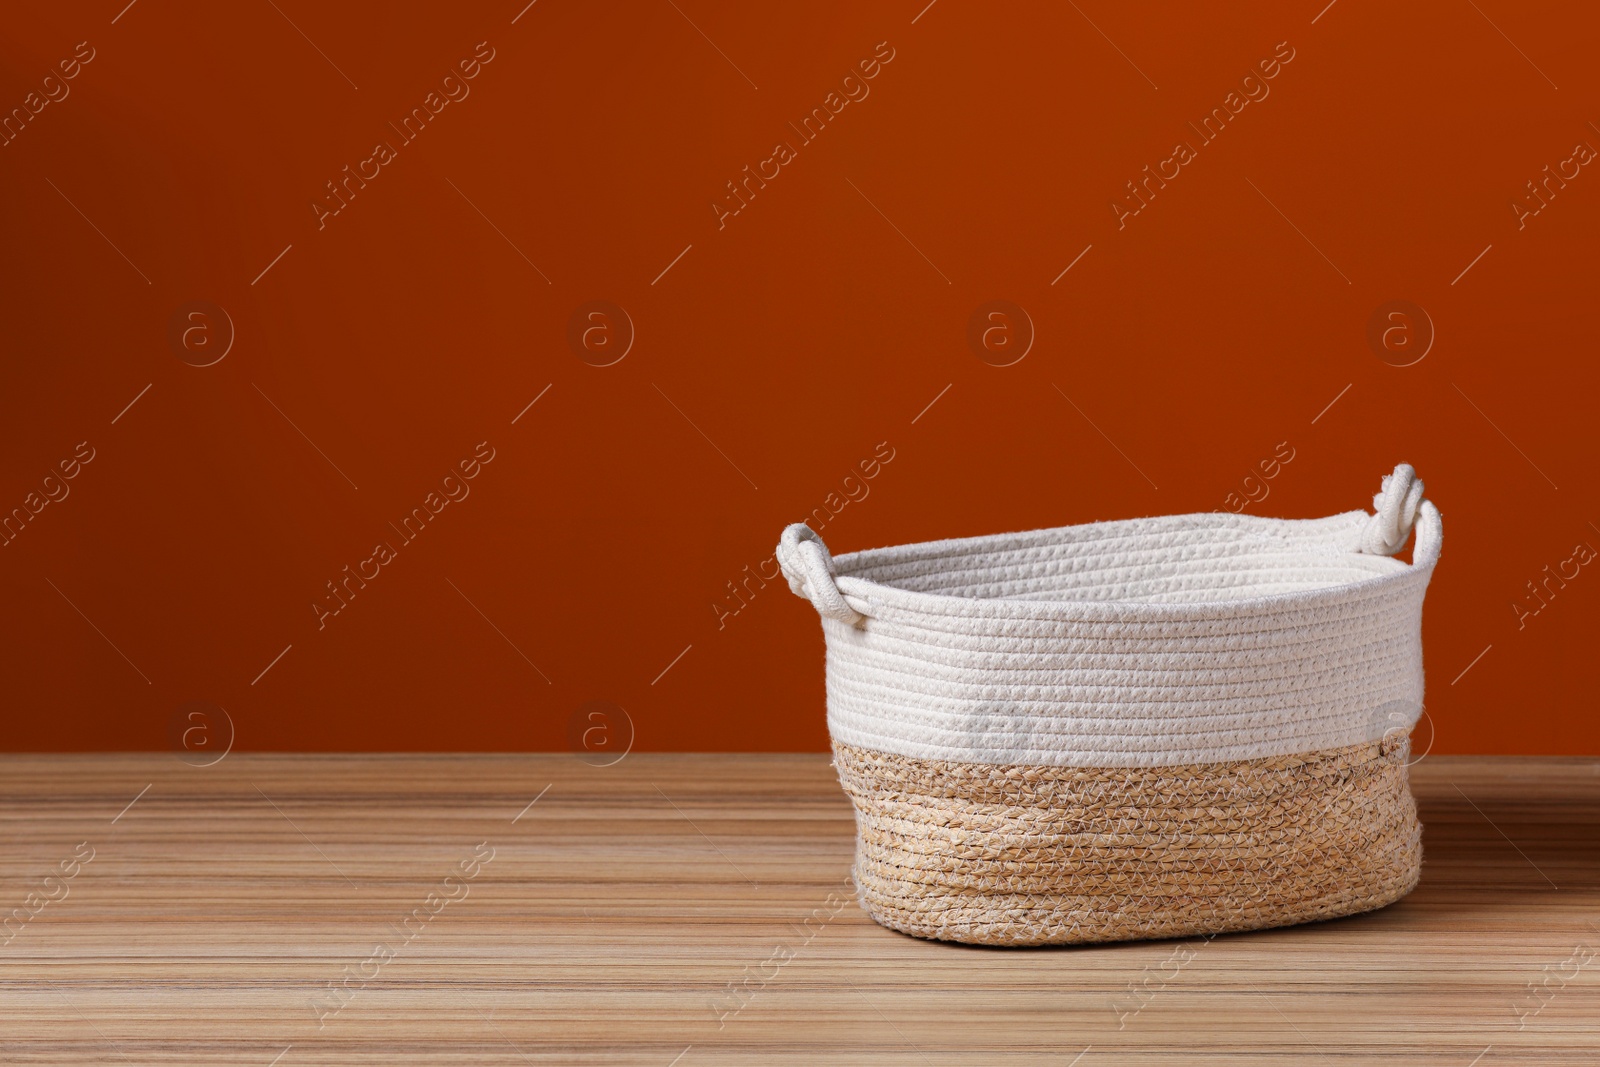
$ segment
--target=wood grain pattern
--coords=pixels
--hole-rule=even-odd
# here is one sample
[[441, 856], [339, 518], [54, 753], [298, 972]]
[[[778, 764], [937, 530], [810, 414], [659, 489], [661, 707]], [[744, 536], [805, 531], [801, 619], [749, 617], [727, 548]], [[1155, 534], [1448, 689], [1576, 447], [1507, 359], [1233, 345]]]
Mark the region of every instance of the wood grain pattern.
[[1423, 882], [1409, 898], [1377, 913], [1306, 927], [1205, 939], [1027, 950], [984, 949], [914, 940], [871, 924], [848, 895], [853, 819], [825, 756], [634, 756], [603, 770], [564, 756], [348, 757], [234, 755], [204, 770], [161, 756], [13, 756], [0, 759], [0, 915], [33, 901], [37, 914], [0, 935], [0, 1059], [13, 1064], [676, 1064], [1024, 1064], [1377, 1062], [1445, 1065], [1596, 1062], [1600, 1046], [1600, 761], [1580, 759], [1430, 757], [1412, 771], [1426, 829]]

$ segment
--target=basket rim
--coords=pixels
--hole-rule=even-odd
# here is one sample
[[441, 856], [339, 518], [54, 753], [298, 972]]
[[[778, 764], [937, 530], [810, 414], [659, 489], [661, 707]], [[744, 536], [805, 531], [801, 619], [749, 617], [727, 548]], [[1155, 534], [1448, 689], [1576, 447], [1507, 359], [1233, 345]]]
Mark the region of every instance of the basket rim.
[[[1425, 586], [1439, 558], [1443, 521], [1433, 503], [1424, 501], [1418, 513], [1412, 562], [1370, 554], [1367, 559], [1389, 559], [1395, 569], [1335, 585], [1248, 597], [1177, 602], [1071, 599], [1010, 599], [964, 596], [907, 589], [851, 574], [852, 570], [897, 557], [930, 560], [965, 556], [998, 549], [1050, 545], [1066, 531], [1123, 528], [1159, 532], [1162, 528], [1234, 530], [1281, 533], [1287, 528], [1321, 527], [1333, 534], [1347, 527], [1352, 535], [1351, 555], [1362, 555], [1354, 539], [1372, 515], [1360, 509], [1311, 519], [1286, 519], [1263, 516], [1210, 512], [1103, 521], [1024, 531], [917, 542], [856, 551], [832, 557], [838, 590], [851, 608], [870, 619], [887, 606], [898, 619], [917, 615], [1011, 622], [1180, 623], [1271, 617], [1303, 609], [1321, 609], [1380, 596], [1418, 583]], [[847, 629], [850, 624], [824, 619]]]

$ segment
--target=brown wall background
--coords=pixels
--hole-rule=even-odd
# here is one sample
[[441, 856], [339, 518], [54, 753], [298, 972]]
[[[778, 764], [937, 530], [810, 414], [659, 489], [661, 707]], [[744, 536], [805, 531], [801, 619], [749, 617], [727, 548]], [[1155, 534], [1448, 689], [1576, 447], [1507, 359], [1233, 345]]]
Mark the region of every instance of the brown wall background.
[[[1428, 715], [1436, 752], [1592, 753], [1600, 749], [1592, 692], [1600, 575], [1581, 560], [1598, 546], [1593, 317], [1600, 193], [1595, 11], [1582, 3], [1190, 5], [897, 3], [787, 6], [677, 2], [325, 6], [295, 0], [227, 5], [115, 1], [9, 10], [0, 37], [0, 106], [23, 109], [0, 152], [6, 219], [0, 509], [40, 507], [0, 549], [5, 747], [23, 750], [163, 748], [190, 721], [233, 732], [236, 749], [561, 749], [594, 723], [651, 750], [822, 749], [821, 639], [815, 613], [774, 580], [734, 600], [727, 584], [768, 558], [784, 524], [847, 500], [822, 532], [833, 549], [1218, 507], [1305, 518], [1365, 505], [1395, 461], [1414, 463], [1446, 517], [1446, 551], [1427, 606]], [[974, 310], [997, 299], [1024, 309], [1035, 336], [1019, 363], [993, 366], [967, 340]], [[412, 544], [390, 529], [482, 444], [484, 463]], [[383, 541], [396, 556], [321, 629], [314, 603]], [[1182, 141], [1195, 153], [1136, 215], [1110, 206]], [[395, 153], [334, 215], [311, 207], [382, 141]], [[783, 142], [795, 153], [736, 215], [726, 186]], [[584, 348], [568, 341], [574, 313], [593, 300], [625, 310], [633, 338], [621, 361], [598, 367], [631, 333], [612, 309]], [[856, 94], [809, 144], [787, 125], [848, 92]], [[1391, 300], [1414, 304], [1386, 344], [1369, 342], [1369, 321]], [[409, 144], [388, 123], [455, 93]], [[1231, 103], [1239, 110], [1210, 144], [1188, 125]], [[485, 57], [470, 80], [443, 80], [474, 54]], [[875, 77], [843, 81], [876, 53]], [[844, 480], [880, 453], [872, 480]]]

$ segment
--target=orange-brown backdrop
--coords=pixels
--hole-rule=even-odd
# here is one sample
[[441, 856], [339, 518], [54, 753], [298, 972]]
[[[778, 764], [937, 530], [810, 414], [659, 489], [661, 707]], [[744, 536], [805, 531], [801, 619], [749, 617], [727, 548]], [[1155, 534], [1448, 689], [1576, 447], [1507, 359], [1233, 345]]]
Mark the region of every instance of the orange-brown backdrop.
[[[782, 526], [823, 509], [833, 549], [1216, 507], [1303, 518], [1367, 505], [1385, 470], [1412, 461], [1447, 518], [1448, 542], [1425, 612], [1429, 720], [1436, 752], [1600, 751], [1593, 693], [1600, 574], [1584, 562], [1600, 544], [1593, 317], [1600, 204], [1597, 13], [1584, 3], [979, 4], [950, 0], [816, 6], [676, 2], [350, 5], [110, 1], [9, 10], [0, 34], [1, 180], [6, 208], [0, 564], [5, 747], [24, 750], [165, 748], [188, 721], [228, 729], [237, 749], [564, 749], [595, 722], [648, 750], [817, 750], [825, 745], [820, 627], [767, 563]], [[429, 520], [412, 542], [396, 529], [418, 507]]]

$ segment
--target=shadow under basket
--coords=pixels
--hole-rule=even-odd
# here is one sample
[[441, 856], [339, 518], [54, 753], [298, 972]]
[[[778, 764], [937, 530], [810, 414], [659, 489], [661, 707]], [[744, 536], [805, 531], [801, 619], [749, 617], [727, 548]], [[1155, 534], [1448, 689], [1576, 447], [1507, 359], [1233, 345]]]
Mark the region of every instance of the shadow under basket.
[[[1442, 520], [1409, 466], [1385, 478], [1374, 508], [1309, 521], [1222, 514], [1170, 516], [902, 546], [832, 557], [815, 533], [800, 523], [785, 530], [777, 555], [792, 588], [818, 607], [825, 631], [829, 727], [839, 778], [856, 811], [858, 839], [854, 874], [864, 909], [885, 927], [922, 937], [997, 946], [1181, 937], [1280, 926], [1353, 914], [1392, 904], [1418, 884], [1422, 833], [1407, 781], [1409, 733], [1422, 709], [1421, 607], [1441, 547]], [[1412, 563], [1395, 559], [1416, 528]]]

